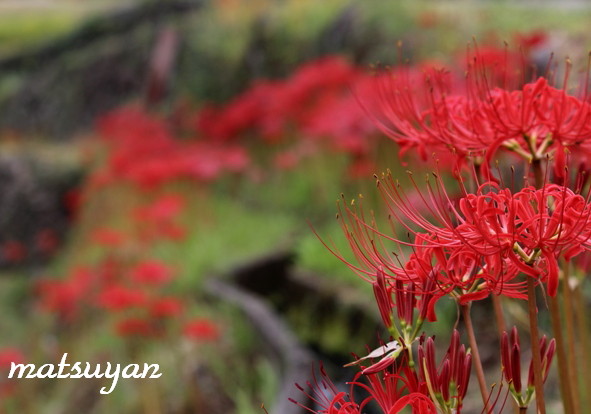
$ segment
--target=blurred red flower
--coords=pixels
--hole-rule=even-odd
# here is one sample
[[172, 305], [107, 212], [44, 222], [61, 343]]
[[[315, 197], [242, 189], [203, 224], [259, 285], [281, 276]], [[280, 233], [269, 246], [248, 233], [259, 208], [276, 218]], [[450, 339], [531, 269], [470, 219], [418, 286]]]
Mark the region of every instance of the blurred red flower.
[[146, 260], [139, 263], [131, 269], [130, 275], [132, 280], [137, 283], [143, 284], [158, 285], [168, 282], [172, 279], [172, 269], [168, 266], [156, 260]]
[[106, 228], [98, 228], [93, 231], [91, 235], [91, 240], [101, 246], [106, 247], [119, 247], [125, 243], [126, 237], [124, 234], [117, 230]]
[[25, 246], [22, 242], [14, 240], [5, 241], [1, 247], [1, 251], [4, 258], [7, 262], [15, 264], [22, 262], [26, 258], [27, 254], [27, 250]]
[[182, 302], [178, 299], [173, 297], [167, 297], [165, 298], [160, 298], [151, 303], [149, 311], [152, 316], [157, 318], [170, 317], [179, 315], [183, 311], [183, 306]]
[[132, 337], [136, 336], [143, 337], [154, 337], [159, 335], [157, 331], [150, 321], [138, 318], [129, 318], [118, 322], [115, 327], [115, 330], [118, 335], [124, 337]]
[[25, 358], [23, 352], [17, 348], [11, 347], [5, 347], [0, 349], [0, 370], [10, 369], [13, 362], [16, 364], [20, 364], [25, 362]]
[[119, 285], [115, 285], [108, 287], [98, 295], [97, 301], [97, 305], [109, 310], [119, 311], [134, 307], [139, 307], [145, 305], [147, 302], [147, 297], [145, 293], [139, 290], [133, 289]]
[[190, 339], [193, 339], [201, 341], [213, 341], [217, 340], [221, 336], [220, 331], [217, 325], [211, 321], [207, 319], [203, 318], [197, 318], [185, 324], [183, 331], [184, 336]]

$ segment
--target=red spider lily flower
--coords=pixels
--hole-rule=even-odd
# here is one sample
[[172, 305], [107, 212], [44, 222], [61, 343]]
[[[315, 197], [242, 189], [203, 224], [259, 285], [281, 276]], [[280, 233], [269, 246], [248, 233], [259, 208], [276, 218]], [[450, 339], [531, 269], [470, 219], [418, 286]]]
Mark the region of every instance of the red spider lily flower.
[[131, 280], [139, 284], [160, 285], [169, 282], [172, 278], [172, 269], [168, 266], [156, 260], [146, 260], [135, 265], [130, 271]]
[[290, 151], [281, 152], [276, 154], [273, 161], [275, 167], [281, 170], [292, 170], [296, 168], [301, 160], [301, 156], [292, 150]]
[[18, 382], [13, 379], [8, 379], [7, 376], [12, 367], [12, 364], [25, 364], [26, 359], [22, 351], [17, 348], [11, 347], [5, 347], [0, 349], [0, 371], [4, 374], [2, 379], [0, 381], [0, 400], [14, 395], [17, 389]]
[[185, 206], [185, 199], [180, 195], [170, 194], [168, 195], [164, 195], [160, 197], [154, 202], [148, 206], [137, 208], [135, 211], [135, 217], [140, 221], [145, 221], [166, 222], [176, 218]]
[[[524, 282], [513, 282], [520, 272], [547, 284], [548, 292], [552, 297], [556, 294], [558, 283], [558, 257], [562, 255], [567, 261], [591, 247], [591, 202], [563, 186], [548, 184], [540, 189], [528, 187], [514, 193], [493, 183], [485, 183], [473, 194], [467, 194], [455, 202], [446, 193], [441, 183], [436, 190], [429, 188], [429, 201], [424, 201], [432, 218], [428, 218], [409, 202], [389, 175], [377, 183], [379, 189], [388, 206], [393, 227], [395, 221], [404, 229], [415, 236], [414, 242], [406, 241], [379, 231], [373, 218], [368, 223], [360, 206], [355, 209], [344, 205], [339, 213], [345, 234], [360, 266], [349, 265], [363, 277], [371, 281], [377, 269], [404, 280], [423, 283], [428, 272], [434, 269], [437, 273], [436, 286], [446, 294], [454, 292], [463, 302], [486, 297], [486, 291], [514, 297], [523, 297]], [[415, 261], [409, 260], [410, 268], [399, 265], [400, 259], [390, 253], [397, 244], [409, 246], [415, 250]], [[423, 256], [419, 261], [417, 252]]]
[[[519, 407], [526, 407], [530, 404], [535, 392], [533, 373], [533, 358], [530, 364], [529, 369], [527, 389], [523, 391], [521, 375], [521, 350], [518, 332], [516, 327], [513, 327], [510, 336], [504, 331], [501, 342], [501, 358], [503, 374], [505, 379], [509, 385], [509, 389], [512, 395]], [[540, 340], [540, 354], [542, 363], [543, 383], [545, 383], [547, 378], [555, 351], [555, 340], [553, 339], [548, 343], [546, 336], [543, 336]]]
[[187, 235], [187, 230], [179, 225], [172, 223], [163, 224], [159, 229], [160, 237], [166, 240], [171, 240], [169, 241], [177, 242], [181, 241], [185, 239]]
[[95, 276], [91, 270], [86, 268], [77, 268], [72, 271], [67, 279], [63, 280], [41, 280], [36, 287], [40, 307], [45, 310], [59, 314], [61, 318], [67, 321], [71, 321], [77, 317], [82, 304], [89, 298], [94, 280]]
[[[354, 381], [351, 384], [365, 389], [381, 409], [383, 413], [394, 414], [401, 412], [410, 407], [412, 413], [437, 413], [436, 407], [432, 400], [425, 394], [426, 390], [424, 386], [422, 392], [417, 389], [413, 389], [413, 386], [418, 387], [422, 385], [417, 382], [413, 371], [407, 367], [401, 367], [396, 373], [385, 372], [378, 374], [365, 375], [370, 385]], [[402, 394], [406, 389], [409, 394]], [[401, 376], [403, 371], [405, 376]]]
[[137, 110], [124, 109], [105, 116], [100, 122], [101, 132], [108, 140], [110, 150], [106, 169], [93, 179], [103, 185], [111, 181], [128, 181], [138, 185], [142, 188], [150, 189], [170, 181], [180, 179], [189, 179], [201, 182], [214, 179], [224, 172], [241, 172], [249, 165], [249, 158], [245, 150], [239, 146], [219, 142], [190, 140], [181, 141], [174, 138], [165, 122], [150, 115], [142, 113]]
[[126, 240], [126, 236], [119, 231], [113, 229], [105, 228], [99, 228], [94, 230], [91, 234], [91, 238], [92, 242], [104, 247], [119, 247], [124, 244]]
[[[362, 414], [366, 406], [373, 402], [378, 406], [383, 414], [395, 414], [403, 412], [405, 408], [410, 407], [413, 414], [436, 414], [436, 407], [426, 394], [415, 388], [419, 386], [413, 372], [408, 367], [401, 365], [396, 372], [385, 372], [381, 374], [374, 374], [366, 375], [367, 383], [359, 381], [360, 373], [349, 383], [350, 387], [349, 392], [339, 390], [331, 380], [321, 364], [319, 378], [314, 371], [312, 381], [307, 382], [308, 391], [298, 384], [296, 386], [314, 406], [311, 408], [290, 398], [291, 401], [309, 412], [317, 414]], [[356, 387], [368, 392], [369, 396], [358, 404], [354, 399]], [[412, 379], [404, 378], [407, 376]]]
[[459, 340], [459, 333], [454, 329], [451, 342], [446, 354], [438, 369], [436, 368], [435, 353], [435, 348], [433, 338], [428, 338], [424, 345], [420, 344], [418, 350], [418, 361], [420, 369], [421, 377], [426, 383], [432, 399], [442, 406], [451, 408], [456, 412], [460, 412], [462, 407], [463, 401], [467, 391], [469, 381], [472, 362], [472, 357], [470, 353], [466, 351], [464, 345], [460, 345]]
[[11, 367], [12, 363], [19, 364], [24, 363], [25, 359], [24, 355], [20, 349], [12, 347], [5, 347], [0, 349], [0, 370], [6, 370]]
[[118, 144], [124, 145], [131, 141], [140, 141], [145, 137], [158, 137], [158, 141], [165, 142], [168, 134], [166, 127], [162, 122], [151, 117], [137, 108], [128, 107], [116, 110], [104, 116], [98, 120], [98, 128], [103, 138]]
[[[446, 153], [454, 156], [459, 164], [469, 157], [478, 165], [482, 164], [486, 177], [490, 177], [489, 164], [500, 148], [518, 155], [529, 161], [550, 158], [554, 159], [554, 173], [559, 177], [564, 177], [565, 151], [569, 151], [576, 158], [588, 158], [590, 150], [591, 126], [591, 106], [587, 101], [587, 95], [578, 98], [566, 92], [571, 63], [567, 64], [564, 86], [560, 89], [553, 87], [543, 78], [525, 84], [516, 90], [494, 87], [486, 68], [488, 58], [479, 49], [470, 61], [466, 84], [463, 88], [445, 81], [444, 73], [432, 73], [422, 78], [408, 75], [411, 69], [401, 73], [399, 69], [390, 76], [382, 76], [376, 80], [378, 92], [373, 104], [367, 104], [380, 129], [401, 146], [401, 155], [410, 149], [416, 149], [425, 157], [430, 153]], [[510, 62], [505, 54], [503, 65], [507, 68], [502, 73], [507, 74], [514, 63]]]
[[392, 311], [394, 307], [394, 303], [392, 299], [392, 287], [387, 284], [385, 276], [382, 271], [378, 270], [376, 280], [372, 282], [374, 294], [382, 320], [387, 328], [392, 327]]
[[[196, 126], [202, 135], [212, 138], [218, 141], [226, 141], [234, 139], [251, 131], [262, 124], [268, 110], [269, 102], [278, 95], [282, 89], [283, 83], [275, 81], [259, 81], [250, 88], [227, 104], [222, 108], [217, 108], [210, 105], [203, 108], [197, 116], [196, 122]], [[269, 131], [270, 136], [274, 135]]]
[[26, 258], [27, 254], [27, 250], [25, 246], [22, 242], [14, 240], [8, 240], [3, 243], [0, 249], [3, 257], [6, 262], [13, 264], [20, 263]]
[[115, 327], [115, 331], [119, 336], [124, 337], [155, 337], [159, 334], [157, 330], [153, 324], [148, 320], [137, 318], [129, 318], [118, 322]]
[[286, 131], [296, 130], [302, 131], [303, 135], [311, 139], [326, 138], [337, 147], [343, 136], [353, 136], [357, 146], [364, 145], [361, 134], [366, 128], [373, 129], [349, 92], [349, 87], [366, 77], [363, 73], [339, 57], [327, 57], [303, 64], [288, 79], [281, 81], [259, 80], [250, 88], [223, 107], [219, 108], [208, 106], [202, 109], [197, 117], [197, 129], [201, 135], [219, 141], [227, 141], [254, 134], [261, 135], [265, 141], [277, 142], [287, 135]]
[[179, 299], [172, 297], [168, 297], [166, 298], [160, 298], [154, 301], [149, 305], [149, 309], [150, 315], [156, 318], [166, 318], [180, 315], [183, 309], [183, 304]]
[[523, 48], [526, 53], [530, 51], [530, 49], [542, 46], [548, 41], [548, 34], [542, 30], [534, 30], [529, 32], [523, 33], [515, 33], [513, 37], [518, 45]]
[[41, 307], [46, 310], [59, 313], [65, 320], [72, 320], [76, 315], [81, 297], [81, 292], [77, 285], [68, 282], [58, 281], [41, 281], [38, 285], [39, 298]]
[[198, 318], [188, 322], [184, 325], [183, 332], [184, 336], [190, 339], [201, 341], [214, 341], [220, 338], [221, 334], [219, 327], [216, 324], [209, 320], [204, 318]]
[[[542, 366], [542, 370], [543, 374], [542, 379], [543, 383], [545, 383], [547, 379], [552, 361], [556, 350], [556, 346], [555, 339], [551, 339], [549, 343], [545, 335], [540, 339], [539, 343]], [[529, 368], [528, 375], [528, 388], [534, 388], [534, 383], [533, 360], [532, 361]]]
[[589, 154], [589, 144], [585, 142], [591, 138], [591, 128], [588, 124], [591, 120], [591, 105], [586, 101], [567, 94], [565, 90], [552, 87], [545, 78], [539, 78], [537, 81], [525, 84], [521, 90], [512, 92], [498, 89], [491, 91], [489, 100], [482, 108], [496, 136], [487, 149], [486, 157], [489, 162], [501, 146], [519, 154], [530, 160], [539, 160], [551, 155], [554, 159], [554, 173], [559, 177], [564, 177], [565, 159], [565, 149], [577, 156]]
[[113, 285], [108, 287], [99, 294], [97, 298], [97, 305], [106, 309], [114, 311], [121, 311], [130, 308], [143, 306], [147, 303], [148, 299], [145, 293], [136, 289], [132, 289], [121, 285]]
[[[468, 231], [465, 223], [467, 219], [457, 205], [462, 203], [453, 202], [446, 193], [435, 194], [430, 190], [430, 202], [423, 198], [429, 217], [419, 210], [416, 204], [409, 203], [406, 197], [391, 180], [389, 176], [379, 182], [379, 188], [388, 205], [392, 226], [396, 231], [396, 224], [414, 235], [414, 241], [403, 241], [398, 236], [379, 231], [374, 219], [366, 220], [360, 201], [355, 208], [340, 204], [339, 218], [350, 246], [359, 264], [348, 263], [336, 250], [328, 248], [363, 278], [373, 283], [377, 275], [384, 273], [386, 278], [400, 280], [407, 284], [414, 284], [412, 290], [418, 293], [432, 295], [425, 298], [422, 316], [434, 321], [434, 305], [439, 298], [445, 295], [452, 295], [463, 304], [471, 301], [484, 299], [491, 293], [524, 298], [524, 281], [514, 282], [520, 271], [507, 259], [505, 249], [493, 245], [473, 246], [479, 236]], [[398, 255], [392, 252], [401, 245], [412, 248], [413, 253], [403, 260], [403, 254]], [[506, 249], [512, 248], [513, 244], [507, 243]]]
[[562, 255], [568, 260], [591, 247], [591, 205], [589, 201], [565, 187], [553, 184], [549, 184], [540, 189], [528, 187], [514, 194], [505, 189], [497, 192], [479, 192], [475, 195], [469, 195], [460, 201], [460, 208], [465, 220], [456, 230], [479, 254], [488, 254], [492, 251], [501, 251], [519, 271], [547, 282], [548, 292], [552, 297], [556, 294], [558, 283], [558, 269], [557, 256]]
[[474, 106], [473, 100], [464, 98], [465, 88], [449, 71], [435, 68], [422, 69], [417, 67], [397, 67], [389, 73], [381, 74], [374, 79], [375, 89], [374, 96], [368, 95], [360, 97], [369, 114], [374, 120], [379, 129], [399, 145], [401, 158], [408, 152], [418, 152], [423, 160], [427, 159], [429, 154], [441, 154], [443, 159], [448, 158], [451, 151], [456, 157], [457, 166], [474, 151], [473, 145], [488, 137], [488, 133], [482, 138], [480, 114]]
[[[410, 344], [415, 340], [425, 319], [434, 317], [431, 313], [436, 299], [435, 294], [434, 275], [426, 280], [424, 284], [410, 282], [405, 284], [400, 277], [393, 281], [386, 278], [385, 272], [378, 270], [376, 280], [372, 283], [377, 304], [384, 323], [394, 337], [399, 338], [405, 343]], [[392, 314], [395, 307], [396, 313]], [[418, 309], [418, 315], [414, 312]]]

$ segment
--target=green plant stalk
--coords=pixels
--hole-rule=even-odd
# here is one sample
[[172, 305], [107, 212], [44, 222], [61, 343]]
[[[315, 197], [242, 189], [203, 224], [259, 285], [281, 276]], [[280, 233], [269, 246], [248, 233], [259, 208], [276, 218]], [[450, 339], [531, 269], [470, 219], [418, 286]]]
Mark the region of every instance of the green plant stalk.
[[574, 330], [574, 323], [573, 300], [569, 283], [570, 271], [569, 261], [564, 261], [563, 266], [563, 303], [564, 317], [566, 328], [566, 342], [568, 345], [568, 352], [567, 356], [568, 370], [570, 385], [570, 389], [572, 393], [573, 403], [573, 414], [579, 414], [581, 411], [578, 375], [578, 371], [576, 361], [576, 342]]
[[467, 331], [474, 362], [476, 372], [484, 407], [483, 412], [488, 412], [489, 410], [488, 406], [489, 396], [481, 360], [471, 318], [470, 313], [470, 305], [461, 305], [461, 312]]
[[[530, 337], [534, 378], [534, 382], [537, 412], [542, 414], [546, 414], [545, 406], [543, 384], [543, 377], [539, 341], [537, 313], [537, 304], [534, 279], [527, 275], [528, 306]], [[539, 189], [542, 188], [544, 178], [541, 163], [541, 159], [535, 156], [535, 148], [530, 148], [533, 157], [532, 166], [535, 182], [535, 187]], [[553, 316], [558, 316], [558, 323], [560, 319], [559, 312]], [[562, 384], [563, 377], [559, 380]], [[562, 397], [565, 398], [565, 393]]]
[[501, 302], [501, 297], [494, 294], [491, 296], [492, 300], [496, 323], [499, 336], [499, 341], [502, 337], [503, 333], [507, 330]]
[[[586, 312], [583, 294], [582, 295], [581, 280], [574, 290], [574, 300], [576, 308], [577, 320], [577, 329], [580, 339], [579, 343], [582, 359], [583, 382], [586, 390], [591, 386], [591, 359], [589, 354], [591, 351], [591, 343], [589, 335], [589, 323]], [[588, 391], [582, 394], [583, 398], [583, 406], [588, 407], [591, 401]]]
[[534, 384], [536, 396], [537, 411], [542, 414], [546, 414], [543, 387], [542, 368], [540, 350], [538, 330], [537, 309], [535, 288], [534, 279], [528, 275], [527, 279], [528, 299], [528, 305], [530, 328], [530, 339], [532, 351], [532, 355], [534, 379]]
[[559, 379], [560, 389], [563, 403], [563, 407], [566, 413], [573, 413], [573, 404], [571, 390], [570, 378], [568, 374], [567, 364], [565, 352], [564, 340], [562, 330], [558, 300], [556, 297], [549, 297], [548, 299], [550, 311], [550, 316], [552, 328], [556, 342], [556, 353], [558, 365]]

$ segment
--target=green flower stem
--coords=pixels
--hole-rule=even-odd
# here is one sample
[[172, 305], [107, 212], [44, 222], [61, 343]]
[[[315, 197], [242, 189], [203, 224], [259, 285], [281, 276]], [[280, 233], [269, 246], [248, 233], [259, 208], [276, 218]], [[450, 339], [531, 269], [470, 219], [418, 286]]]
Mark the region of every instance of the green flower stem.
[[[534, 384], [535, 388], [537, 409], [540, 414], [546, 414], [544, 396], [541, 357], [538, 331], [537, 308], [536, 300], [535, 283], [533, 277], [527, 275], [528, 301], [528, 309], [530, 325], [530, 339], [532, 351], [532, 355], [534, 378]], [[567, 410], [566, 412], [572, 412]]]
[[[583, 373], [583, 381], [586, 390], [591, 386], [591, 342], [589, 336], [589, 322], [587, 316], [588, 309], [586, 309], [581, 285], [582, 281], [581, 278], [573, 292], [577, 318], [577, 329], [580, 339], [580, 353], [582, 360], [581, 366]], [[583, 399], [582, 404], [583, 407], [588, 407], [591, 402], [590, 396], [588, 392], [584, 392], [582, 395]]]
[[563, 305], [566, 330], [566, 344], [568, 344], [568, 349], [567, 358], [569, 379], [572, 391], [573, 405], [573, 414], [579, 414], [581, 411], [580, 398], [578, 378], [578, 371], [576, 361], [576, 350], [575, 345], [576, 343], [574, 331], [574, 322], [573, 301], [569, 282], [570, 274], [570, 266], [568, 261], [563, 261]]
[[474, 332], [470, 314], [470, 305], [461, 305], [461, 312], [467, 331], [477, 377], [484, 406], [483, 412], [488, 412], [489, 408], [488, 407], [489, 396], [481, 360], [479, 355], [478, 346]]
[[564, 409], [566, 413], [573, 413], [573, 404], [571, 392], [571, 386], [568, 373], [563, 335], [560, 317], [558, 299], [555, 297], [549, 297], [548, 300], [550, 311], [550, 316], [554, 337], [556, 341], [556, 353], [558, 365], [559, 379], [561, 393]]

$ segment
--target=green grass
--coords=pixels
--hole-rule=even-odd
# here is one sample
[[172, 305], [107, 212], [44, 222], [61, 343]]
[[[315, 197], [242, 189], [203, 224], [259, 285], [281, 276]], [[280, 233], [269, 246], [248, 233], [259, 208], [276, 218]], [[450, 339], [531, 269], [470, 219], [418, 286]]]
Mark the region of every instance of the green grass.
[[[40, 3], [24, 1], [16, 1], [0, 2], [0, 55], [10, 54], [29, 47], [44, 44], [54, 38], [68, 33], [79, 26], [88, 18], [117, 7], [121, 7], [122, 3], [112, 0], [87, 0], [83, 1], [61, 0]], [[126, 4], [137, 3], [142, 0], [128, 1]]]

